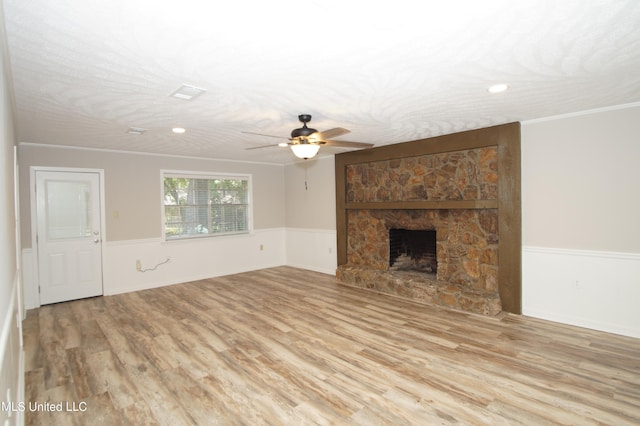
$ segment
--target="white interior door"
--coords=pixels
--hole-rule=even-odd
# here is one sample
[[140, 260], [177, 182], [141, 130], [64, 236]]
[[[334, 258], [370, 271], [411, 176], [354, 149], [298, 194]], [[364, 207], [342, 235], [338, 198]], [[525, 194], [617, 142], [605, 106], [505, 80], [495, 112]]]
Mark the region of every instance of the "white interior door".
[[76, 172], [42, 171], [35, 171], [36, 177], [37, 234], [36, 238], [38, 258], [38, 274], [40, 290], [40, 305], [95, 296], [103, 294], [102, 281], [102, 249], [100, 191], [100, 174], [96, 172]]

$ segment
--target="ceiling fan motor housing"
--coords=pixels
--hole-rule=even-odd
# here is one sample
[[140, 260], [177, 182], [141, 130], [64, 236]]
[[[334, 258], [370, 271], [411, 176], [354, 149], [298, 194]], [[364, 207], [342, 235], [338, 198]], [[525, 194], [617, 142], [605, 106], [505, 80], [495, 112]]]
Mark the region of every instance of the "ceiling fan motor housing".
[[303, 123], [303, 127], [295, 129], [291, 132], [291, 139], [301, 138], [305, 138], [314, 133], [317, 133], [317, 129], [309, 128], [308, 129], [307, 124], [311, 119], [311, 115], [303, 114], [298, 116], [299, 121]]
[[301, 138], [305, 138], [309, 136], [314, 133], [317, 133], [317, 129], [309, 128], [305, 126], [301, 128], [295, 129], [291, 132], [291, 138], [294, 139]]

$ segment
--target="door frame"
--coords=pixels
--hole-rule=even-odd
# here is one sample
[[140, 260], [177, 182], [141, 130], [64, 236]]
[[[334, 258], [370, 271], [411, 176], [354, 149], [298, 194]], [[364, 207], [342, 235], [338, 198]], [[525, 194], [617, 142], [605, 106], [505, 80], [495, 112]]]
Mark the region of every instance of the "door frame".
[[104, 254], [106, 238], [105, 230], [106, 228], [106, 221], [104, 169], [82, 168], [52, 167], [40, 166], [30, 166], [30, 202], [31, 224], [31, 243], [33, 260], [32, 265], [32, 284], [31, 293], [36, 307], [41, 307], [39, 290], [40, 284], [39, 270], [38, 247], [36, 239], [38, 226], [37, 219], [36, 178], [36, 172], [55, 172], [86, 173], [97, 173], [99, 177], [100, 223], [100, 259], [103, 266], [102, 271], [103, 295], [104, 293], [104, 279], [105, 275], [104, 268]]

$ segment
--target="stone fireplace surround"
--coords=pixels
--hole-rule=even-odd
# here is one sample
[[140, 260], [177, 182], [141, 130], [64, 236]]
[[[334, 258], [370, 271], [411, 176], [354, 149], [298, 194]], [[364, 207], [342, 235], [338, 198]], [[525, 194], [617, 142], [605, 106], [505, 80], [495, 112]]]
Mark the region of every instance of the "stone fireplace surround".
[[[338, 277], [345, 282], [427, 303], [441, 305], [483, 314], [494, 315], [502, 311], [498, 293], [497, 236], [497, 215], [495, 209], [480, 210], [360, 210], [349, 213], [349, 262], [338, 269]], [[389, 258], [388, 229], [397, 227], [415, 229], [435, 229], [438, 237], [436, 244], [438, 271], [435, 279], [427, 274], [412, 272], [389, 271]]]
[[[492, 316], [503, 310], [521, 314], [520, 205], [520, 123], [505, 125], [336, 155], [336, 172], [338, 259], [337, 277], [343, 283], [414, 300]], [[388, 231], [392, 228], [436, 230], [438, 267], [436, 276], [408, 271], [392, 271], [389, 267], [389, 240]]]

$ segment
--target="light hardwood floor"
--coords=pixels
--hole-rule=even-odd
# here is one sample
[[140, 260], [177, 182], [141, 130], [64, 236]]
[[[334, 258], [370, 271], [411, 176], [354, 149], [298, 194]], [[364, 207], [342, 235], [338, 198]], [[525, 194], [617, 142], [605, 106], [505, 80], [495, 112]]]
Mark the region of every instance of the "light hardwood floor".
[[573, 424], [640, 424], [640, 340], [512, 315], [490, 318], [428, 306], [337, 284], [332, 276], [286, 267], [281, 267], [126, 294], [56, 304], [29, 311], [24, 326], [27, 404], [63, 402], [63, 412], [26, 409], [27, 424], [129, 425], [302, 424], [422, 425], [439, 424]]

